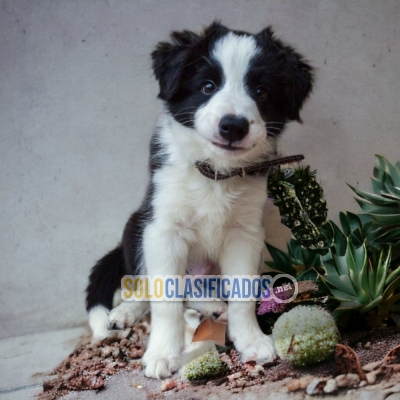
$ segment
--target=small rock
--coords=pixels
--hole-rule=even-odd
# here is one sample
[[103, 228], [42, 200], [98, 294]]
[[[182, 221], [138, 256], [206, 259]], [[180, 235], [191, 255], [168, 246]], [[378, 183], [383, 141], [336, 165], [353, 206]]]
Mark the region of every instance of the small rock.
[[300, 380], [298, 379], [292, 379], [286, 386], [289, 392], [296, 391], [299, 389], [300, 389]]
[[366, 344], [365, 342], [364, 348], [366, 348], [367, 349], [371, 347], [371, 342], [367, 342]]
[[326, 384], [323, 389], [324, 392], [327, 393], [332, 393], [337, 391], [338, 389], [335, 379], [331, 379], [327, 380]]
[[102, 357], [106, 357], [112, 353], [113, 349], [111, 346], [106, 346], [102, 348], [101, 349], [101, 355]]
[[229, 355], [225, 354], [220, 357], [221, 361], [227, 365], [229, 369], [232, 369], [233, 365], [231, 358], [230, 359]]
[[172, 379], [170, 379], [163, 381], [161, 384], [161, 391], [163, 392], [176, 388], [178, 385], [176, 381]]
[[242, 372], [238, 371], [240, 372], [233, 373], [235, 374], [228, 375], [228, 377], [229, 381], [233, 381], [239, 378], [243, 375]]
[[375, 383], [377, 378], [378, 371], [371, 371], [366, 374], [367, 381], [370, 385]]
[[306, 389], [306, 393], [309, 395], [314, 395], [322, 393], [324, 386], [325, 388], [326, 383], [325, 379], [318, 378], [314, 378], [309, 384]]
[[127, 338], [131, 332], [131, 328], [128, 328], [124, 330], [123, 331], [118, 333], [118, 338], [123, 339]]
[[138, 367], [142, 366], [142, 362], [141, 359], [132, 359], [127, 361], [127, 364], [131, 366]]
[[244, 387], [246, 385], [247, 381], [244, 379], [238, 379], [236, 382], [236, 387]]
[[302, 377], [299, 379], [300, 383], [300, 388], [302, 389], [306, 389], [309, 384], [312, 380], [313, 378], [309, 376], [307, 377]]
[[351, 374], [344, 374], [336, 376], [335, 379], [336, 383], [338, 387], [346, 387], [353, 386], [357, 385], [360, 381], [360, 378], [358, 374], [353, 374], [349, 373]]
[[118, 357], [120, 353], [120, 349], [118, 347], [114, 347], [112, 350], [112, 353], [113, 357]]
[[381, 365], [381, 361], [375, 361], [377, 362], [372, 362], [363, 366], [362, 369], [366, 372], [370, 372], [374, 370]]
[[360, 388], [365, 386], [369, 383], [365, 380], [361, 380], [358, 386], [359, 388], [360, 386]]

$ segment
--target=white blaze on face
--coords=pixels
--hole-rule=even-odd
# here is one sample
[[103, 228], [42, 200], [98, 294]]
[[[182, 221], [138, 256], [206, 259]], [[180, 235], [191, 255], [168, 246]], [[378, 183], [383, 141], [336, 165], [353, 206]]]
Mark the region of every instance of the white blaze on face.
[[260, 115], [256, 103], [250, 96], [246, 90], [245, 83], [245, 77], [249, 67], [251, 59], [257, 54], [258, 50], [255, 39], [251, 36], [240, 36], [230, 32], [229, 34], [221, 38], [215, 45], [212, 55], [221, 65], [223, 73], [223, 80], [222, 87], [213, 95], [209, 101], [196, 112], [195, 121], [195, 126], [200, 135], [210, 141], [210, 144], [217, 153], [228, 153], [211, 144], [211, 142], [224, 143], [224, 139], [219, 134], [219, 130], [218, 126], [222, 117], [229, 114], [246, 118], [250, 124], [249, 134], [237, 144], [242, 148], [251, 149], [259, 145], [264, 148], [266, 140], [266, 133], [265, 124]]

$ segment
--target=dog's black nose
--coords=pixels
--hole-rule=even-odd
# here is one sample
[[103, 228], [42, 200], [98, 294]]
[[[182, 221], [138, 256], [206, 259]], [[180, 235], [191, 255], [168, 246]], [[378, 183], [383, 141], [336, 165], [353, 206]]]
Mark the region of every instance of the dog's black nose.
[[237, 141], [241, 140], [248, 134], [249, 130], [249, 123], [247, 119], [243, 117], [239, 117], [234, 115], [229, 114], [221, 118], [219, 125], [219, 131], [220, 135], [231, 143]]

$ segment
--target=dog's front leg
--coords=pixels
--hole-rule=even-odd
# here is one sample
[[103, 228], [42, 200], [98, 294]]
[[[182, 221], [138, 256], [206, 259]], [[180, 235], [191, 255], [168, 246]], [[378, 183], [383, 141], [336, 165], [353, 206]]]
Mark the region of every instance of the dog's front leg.
[[[228, 309], [228, 331], [230, 339], [233, 341], [236, 349], [240, 354], [243, 362], [253, 360], [260, 362], [269, 362], [273, 360], [275, 356], [275, 351], [272, 339], [266, 335], [262, 333], [257, 321], [255, 313], [255, 301], [230, 301]], [[247, 232], [240, 228], [229, 230], [226, 239], [222, 256], [221, 265], [222, 274], [227, 275], [258, 275], [260, 272], [260, 261], [263, 242], [263, 234], [260, 228], [260, 232]]]
[[[151, 331], [147, 350], [143, 358], [143, 362], [146, 366], [145, 373], [146, 376], [159, 379], [169, 376], [179, 368], [181, 354], [184, 343], [184, 329], [183, 302], [177, 301], [153, 301], [151, 304]], [[184, 275], [186, 267], [188, 246], [184, 237], [177, 231], [171, 230], [167, 231], [158, 229], [155, 223], [147, 227], [144, 236], [144, 258], [147, 272], [150, 276], [159, 275]]]

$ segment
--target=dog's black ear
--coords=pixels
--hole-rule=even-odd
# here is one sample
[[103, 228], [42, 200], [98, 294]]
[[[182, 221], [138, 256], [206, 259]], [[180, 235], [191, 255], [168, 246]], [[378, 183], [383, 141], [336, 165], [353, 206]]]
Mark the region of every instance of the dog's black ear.
[[301, 122], [300, 111], [304, 102], [307, 98], [312, 90], [313, 78], [313, 68], [303, 60], [302, 56], [301, 56], [290, 48], [288, 48], [287, 62], [288, 64], [287, 89], [287, 99], [288, 103], [287, 116], [290, 120], [296, 120]]
[[159, 82], [160, 91], [159, 98], [168, 101], [176, 92], [178, 88], [180, 78], [186, 63], [189, 58], [191, 53], [200, 42], [207, 47], [210, 39], [227, 31], [227, 28], [222, 25], [217, 20], [210, 25], [200, 34], [189, 31], [175, 32], [171, 34], [172, 43], [162, 42], [158, 44], [152, 54], [153, 66], [153, 70], [156, 78]]
[[301, 122], [300, 111], [304, 102], [312, 90], [313, 80], [313, 68], [304, 60], [302, 56], [291, 47], [284, 44], [279, 40], [275, 38], [271, 27], [267, 27], [256, 36], [261, 45], [274, 53], [277, 64], [282, 70], [284, 77], [286, 112], [286, 117], [290, 120], [296, 120]]
[[216, 20], [207, 27], [205, 28], [203, 33], [204, 37], [208, 37], [207, 36], [211, 37], [215, 35], [217, 35], [219, 36], [224, 34], [228, 32], [229, 30], [228, 28], [221, 24], [222, 23], [218, 20]]
[[182, 32], [173, 32], [171, 35], [172, 43], [162, 42], [158, 44], [152, 54], [153, 66], [153, 70], [156, 78], [159, 82], [160, 91], [159, 94], [159, 99], [168, 100], [173, 96], [176, 91], [185, 61], [190, 48], [194, 45], [199, 42], [200, 38], [196, 33], [188, 31], [184, 31]]

